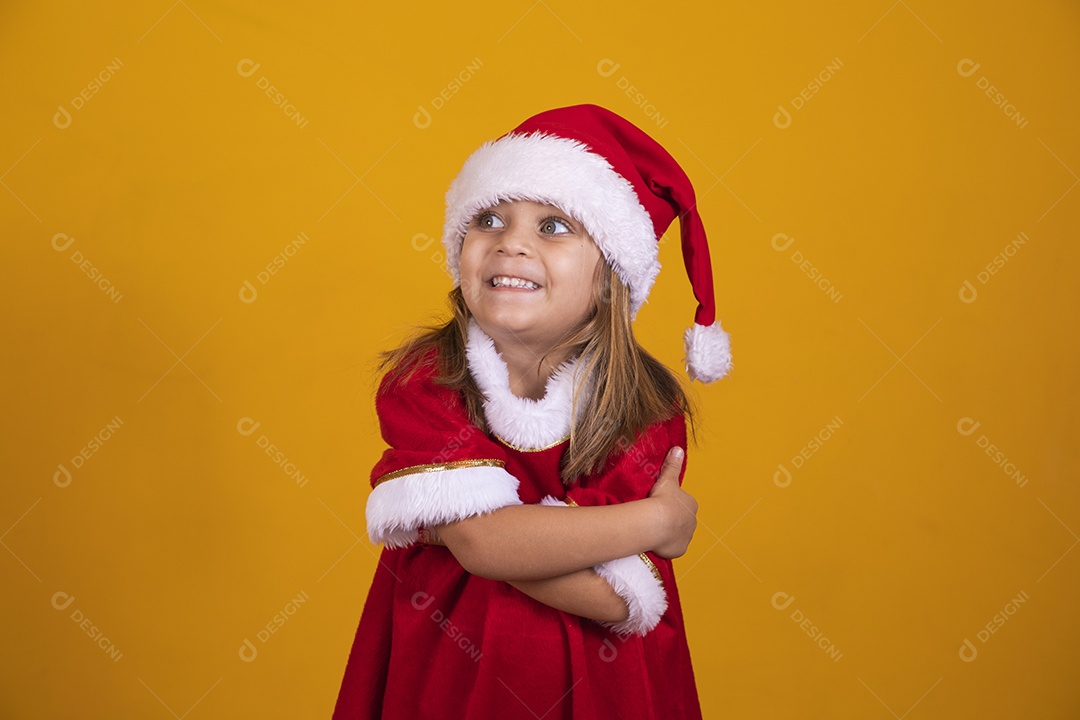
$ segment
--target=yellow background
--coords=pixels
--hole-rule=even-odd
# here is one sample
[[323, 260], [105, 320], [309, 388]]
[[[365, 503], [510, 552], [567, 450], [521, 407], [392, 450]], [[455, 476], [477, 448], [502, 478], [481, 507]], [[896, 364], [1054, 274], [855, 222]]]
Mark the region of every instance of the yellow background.
[[[455, 5], [161, 2], [140, 4], [6, 4], [0, 12], [0, 151], [4, 321], [0, 580], [4, 588], [0, 717], [329, 717], [376, 559], [362, 519], [370, 469], [382, 449], [371, 396], [373, 355], [442, 311], [449, 284], [438, 258], [443, 193], [469, 152], [538, 111], [585, 101], [605, 105], [648, 130], [678, 158], [694, 181], [711, 242], [719, 315], [732, 338], [735, 370], [715, 386], [694, 386], [703, 408], [702, 444], [690, 449], [687, 486], [701, 502], [699, 533], [677, 569], [703, 710], [707, 718], [1076, 717], [1080, 710], [1077, 359], [1080, 11], [1075, 4], [872, 2], [831, 5], [524, 2]], [[635, 327], [643, 344], [681, 373], [681, 335], [694, 310], [672, 230], [660, 250], [665, 269]], [[77, 621], [85, 616], [114, 647], [114, 660]], [[991, 84], [1024, 120], [1019, 126], [985, 90]], [[260, 86], [273, 85], [301, 119], [291, 118]], [[87, 273], [100, 273], [120, 297], [111, 297]]]

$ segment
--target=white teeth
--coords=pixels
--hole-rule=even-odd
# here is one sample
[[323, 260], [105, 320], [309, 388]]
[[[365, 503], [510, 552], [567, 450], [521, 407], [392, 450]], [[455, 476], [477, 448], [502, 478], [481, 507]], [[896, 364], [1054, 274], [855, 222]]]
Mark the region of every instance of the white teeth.
[[529, 289], [539, 289], [538, 285], [529, 281], [520, 278], [504, 276], [497, 276], [491, 279], [492, 287], [511, 287]]

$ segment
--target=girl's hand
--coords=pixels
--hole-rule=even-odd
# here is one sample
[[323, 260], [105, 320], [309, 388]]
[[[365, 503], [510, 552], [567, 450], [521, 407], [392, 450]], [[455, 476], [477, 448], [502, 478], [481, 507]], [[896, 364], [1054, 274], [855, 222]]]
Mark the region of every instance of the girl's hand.
[[654, 550], [661, 557], [670, 559], [682, 556], [686, 551], [696, 529], [698, 502], [680, 487], [678, 480], [684, 458], [684, 453], [681, 448], [676, 447], [671, 449], [666, 457], [659, 476], [648, 496], [655, 506], [657, 529], [659, 541]]

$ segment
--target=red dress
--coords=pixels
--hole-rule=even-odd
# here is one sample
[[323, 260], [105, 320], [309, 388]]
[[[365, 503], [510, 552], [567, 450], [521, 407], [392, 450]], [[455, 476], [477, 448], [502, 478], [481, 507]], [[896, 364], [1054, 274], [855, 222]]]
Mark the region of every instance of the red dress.
[[[506, 583], [468, 574], [447, 547], [418, 543], [418, 529], [520, 503], [602, 505], [646, 497], [669, 447], [687, 447], [683, 415], [649, 427], [627, 451], [611, 457], [603, 470], [564, 488], [557, 471], [566, 440], [544, 449], [520, 430], [526, 426], [557, 435], [569, 417], [521, 398], [513, 399], [490, 381], [499, 377], [499, 362], [484, 364], [477, 357], [492, 361], [493, 346], [479, 341], [474, 327], [470, 335], [470, 368], [488, 397], [500, 396], [484, 409], [494, 431], [486, 435], [469, 421], [460, 394], [432, 383], [433, 368], [422, 369], [406, 382], [382, 382], [376, 402], [383, 437], [390, 447], [371, 471], [373, 490], [367, 505], [368, 532], [374, 542], [385, 542], [350, 653], [333, 717], [395, 720], [455, 718], [557, 719], [616, 718], [701, 718], [672, 563], [650, 552], [605, 563], [595, 568], [627, 602], [631, 616], [624, 623], [604, 624], [547, 607]], [[544, 399], [563, 403], [569, 373], [555, 373]], [[527, 446], [508, 440], [499, 428]]]

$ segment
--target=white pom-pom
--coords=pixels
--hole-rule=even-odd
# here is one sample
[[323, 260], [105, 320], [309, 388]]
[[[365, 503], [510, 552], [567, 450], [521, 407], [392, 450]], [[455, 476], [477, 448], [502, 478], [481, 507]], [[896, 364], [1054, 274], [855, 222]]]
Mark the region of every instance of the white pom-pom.
[[685, 331], [685, 346], [687, 371], [691, 379], [706, 383], [712, 383], [724, 377], [732, 367], [729, 336], [722, 328], [718, 320], [708, 327], [696, 324]]

